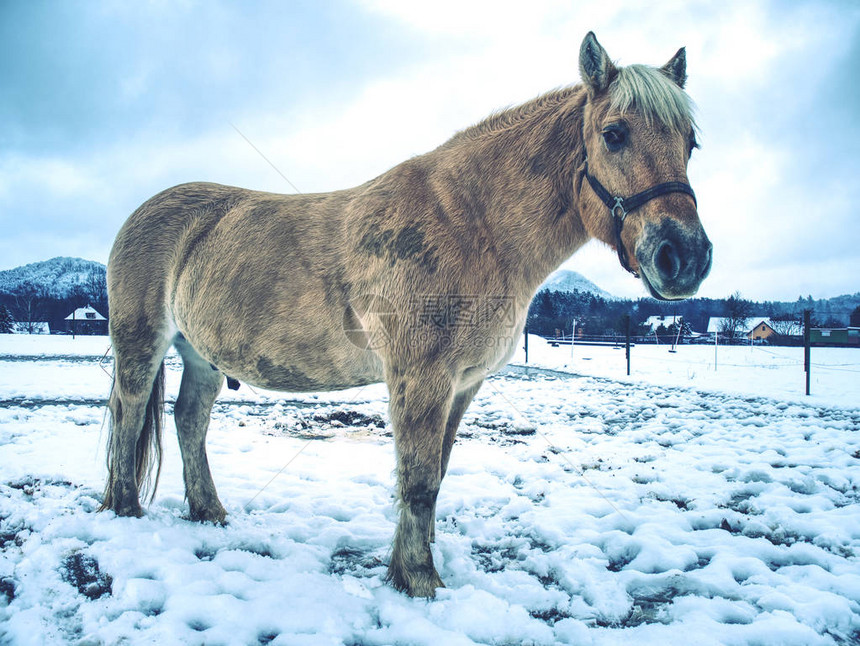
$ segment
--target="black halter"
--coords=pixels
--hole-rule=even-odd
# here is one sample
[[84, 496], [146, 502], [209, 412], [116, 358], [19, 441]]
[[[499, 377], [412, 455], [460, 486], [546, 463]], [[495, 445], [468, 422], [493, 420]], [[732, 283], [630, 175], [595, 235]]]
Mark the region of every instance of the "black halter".
[[676, 192], [684, 193], [692, 197], [695, 205], [697, 205], [695, 194], [693, 190], [688, 184], [676, 181], [661, 183], [629, 197], [612, 196], [606, 188], [594, 177], [588, 171], [588, 160], [586, 156], [583, 173], [594, 192], [609, 209], [612, 214], [618, 258], [623, 268], [638, 278], [639, 274], [630, 267], [626, 250], [621, 239], [621, 234], [624, 222], [628, 214], [649, 201], [665, 194]]

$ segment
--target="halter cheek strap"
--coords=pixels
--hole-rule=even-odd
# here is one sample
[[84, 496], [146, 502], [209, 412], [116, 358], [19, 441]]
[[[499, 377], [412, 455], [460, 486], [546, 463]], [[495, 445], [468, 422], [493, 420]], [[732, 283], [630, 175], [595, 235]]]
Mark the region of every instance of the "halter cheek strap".
[[649, 201], [663, 195], [675, 192], [684, 193], [692, 197], [693, 201], [697, 205], [695, 194], [692, 188], [686, 183], [675, 181], [659, 184], [626, 198], [611, 195], [607, 189], [594, 177], [588, 171], [588, 161], [587, 156], [584, 163], [583, 173], [592, 189], [595, 193], [607, 207], [612, 215], [616, 246], [619, 261], [623, 268], [638, 278], [639, 274], [631, 268], [626, 250], [621, 237], [624, 222], [628, 214]]

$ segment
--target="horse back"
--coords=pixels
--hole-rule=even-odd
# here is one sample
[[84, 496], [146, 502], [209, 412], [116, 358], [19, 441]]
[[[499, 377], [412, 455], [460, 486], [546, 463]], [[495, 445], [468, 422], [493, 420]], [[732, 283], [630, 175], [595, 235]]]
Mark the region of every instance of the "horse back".
[[381, 380], [379, 360], [351, 344], [343, 331], [343, 320], [352, 287], [343, 261], [346, 234], [342, 215], [350, 197], [344, 192], [309, 195], [279, 195], [207, 183], [192, 183], [170, 188], [146, 202], [131, 216], [118, 235], [109, 263], [109, 295], [129, 329], [132, 320], [144, 320], [168, 334], [180, 332], [204, 358], [232, 376], [268, 388], [291, 390], [317, 390], [338, 388]]

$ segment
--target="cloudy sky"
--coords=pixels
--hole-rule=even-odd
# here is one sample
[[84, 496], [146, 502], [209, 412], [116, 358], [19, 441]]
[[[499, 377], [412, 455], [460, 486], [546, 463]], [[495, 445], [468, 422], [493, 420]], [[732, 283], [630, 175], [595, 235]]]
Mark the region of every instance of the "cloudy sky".
[[[113, 236], [129, 213], [154, 193], [183, 181], [204, 180], [287, 193], [294, 190], [241, 135], [245, 136], [302, 192], [328, 191], [361, 183], [409, 157], [427, 151], [495, 110], [578, 81], [577, 54], [583, 35], [592, 29], [616, 62], [663, 64], [683, 44], [688, 51], [689, 92], [697, 105], [702, 148], [694, 153], [689, 172], [706, 229], [715, 246], [714, 270], [699, 294], [719, 298], [738, 291], [749, 298], [795, 300], [799, 294], [828, 297], [860, 290], [860, 2], [588, 1], [351, 0], [87, 2], [0, 0], [0, 270], [65, 254], [106, 262]], [[617, 296], [644, 296], [642, 285], [623, 271], [609, 249], [592, 242], [566, 263]]]

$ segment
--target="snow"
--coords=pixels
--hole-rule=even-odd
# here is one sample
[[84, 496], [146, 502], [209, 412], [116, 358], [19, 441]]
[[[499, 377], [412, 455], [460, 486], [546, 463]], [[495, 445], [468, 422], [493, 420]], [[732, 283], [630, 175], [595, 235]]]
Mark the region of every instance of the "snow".
[[65, 317], [65, 319], [70, 321], [74, 320], [87, 321], [95, 320], [102, 321], [108, 320], [91, 306], [87, 305], [88, 306], [76, 308], [72, 313]]
[[[737, 332], [748, 336], [753, 330], [761, 324], [765, 324], [772, 330], [778, 330], [779, 334], [786, 336], [802, 337], [803, 333], [803, 324], [798, 321], [781, 321], [777, 322], [768, 317], [759, 315], [759, 316], [748, 317], [742, 320], [738, 321]], [[727, 327], [730, 327], [730, 319], [725, 317], [709, 317], [707, 328], [707, 333], [711, 335], [719, 334], [723, 334]]]
[[662, 326], [667, 328], [680, 322], [683, 317], [671, 315], [655, 315], [648, 317], [642, 327], [646, 327], [654, 333], [658, 328]]
[[12, 333], [17, 334], [31, 334], [46, 335], [50, 334], [50, 324], [46, 321], [33, 321], [29, 322], [13, 321], [12, 324]]
[[614, 299], [615, 297], [596, 285], [581, 274], [575, 271], [564, 269], [558, 269], [549, 276], [539, 288], [538, 291], [547, 290], [553, 291], [570, 292], [578, 291], [584, 293], [589, 293], [605, 299]]
[[[735, 394], [741, 397], [769, 397], [783, 400], [834, 406], [860, 406], [860, 348], [811, 348], [811, 396], [805, 396], [804, 351], [803, 347], [783, 347], [759, 345], [730, 346], [709, 344], [674, 346], [664, 344], [642, 343], [631, 346], [631, 376], [626, 376], [626, 362], [623, 337], [617, 346], [562, 345], [555, 347], [541, 337], [529, 335], [528, 365], [631, 383], [644, 381], [654, 385], [687, 387]], [[512, 362], [523, 365], [526, 359], [521, 342]]]
[[[109, 387], [106, 337], [0, 337], [0, 643], [379, 644], [848, 644], [860, 641], [860, 508], [860, 409], [857, 405], [858, 350], [813, 349], [813, 397], [805, 397], [797, 349], [720, 347], [716, 372], [711, 346], [633, 347], [631, 377], [626, 377], [623, 349], [581, 346], [553, 348], [530, 336], [528, 361], [571, 374], [520, 366], [487, 381], [466, 415], [437, 506], [436, 565], [447, 586], [433, 601], [407, 598], [382, 582], [396, 515], [392, 497], [394, 456], [382, 384], [335, 393], [224, 392], [215, 408], [208, 441], [210, 462], [229, 523], [222, 527], [187, 521], [179, 453], [168, 414], [161, 488], [142, 519], [96, 513], [104, 480], [103, 402]], [[181, 364], [172, 354], [167, 361], [168, 413], [178, 388]]]
[[29, 264], [12, 269], [0, 271], [0, 292], [15, 294], [28, 285], [43, 288], [48, 296], [59, 298], [65, 298], [77, 288], [91, 284], [95, 280], [104, 279], [106, 269], [103, 264], [79, 258], [57, 257], [49, 260]]

